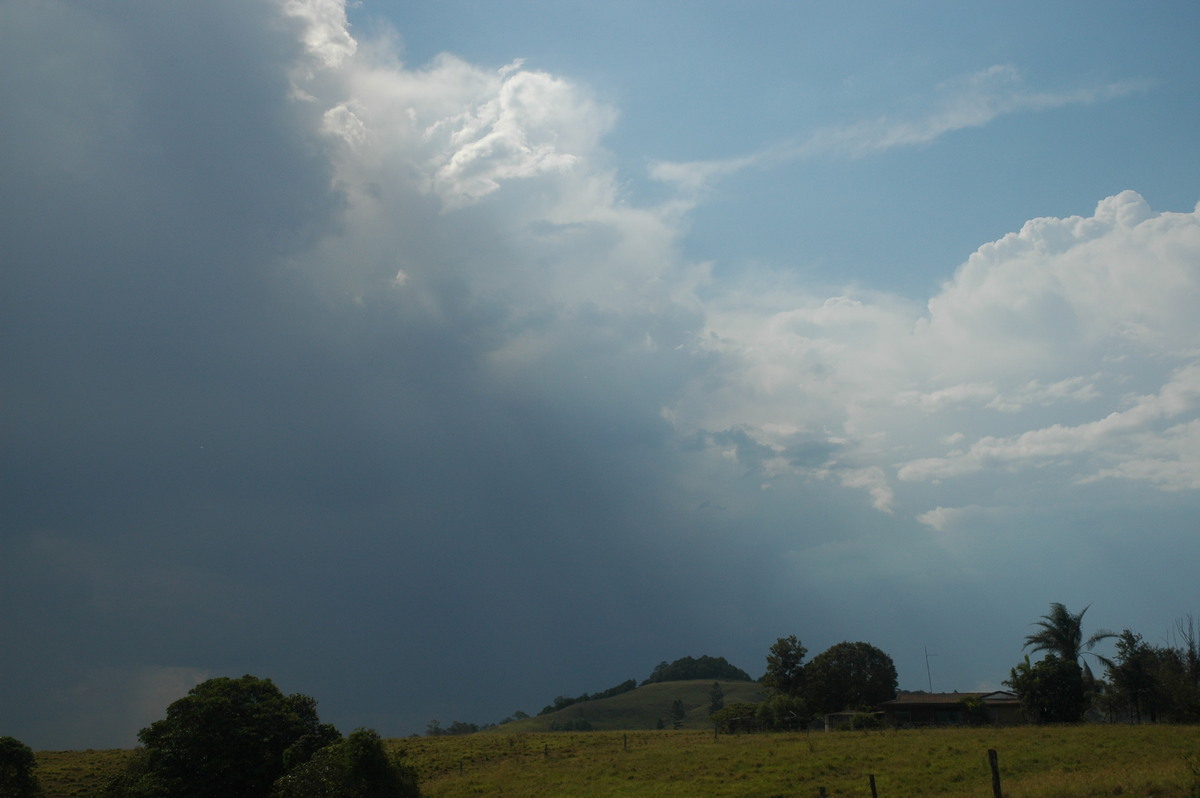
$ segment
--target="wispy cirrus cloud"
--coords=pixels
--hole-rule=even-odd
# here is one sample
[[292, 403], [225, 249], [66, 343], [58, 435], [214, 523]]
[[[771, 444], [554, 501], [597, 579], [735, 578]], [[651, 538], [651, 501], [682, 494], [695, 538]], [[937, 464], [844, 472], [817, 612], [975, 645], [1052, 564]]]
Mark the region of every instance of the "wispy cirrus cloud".
[[825, 127], [793, 140], [773, 144], [753, 153], [724, 159], [684, 162], [656, 162], [649, 167], [652, 178], [695, 191], [722, 177], [750, 168], [761, 168], [780, 163], [822, 157], [861, 158], [899, 148], [925, 145], [956, 131], [983, 126], [1005, 115], [1101, 102], [1146, 90], [1150, 84], [1144, 81], [1124, 81], [1066, 91], [1040, 91], [1029, 88], [1020, 70], [1011, 64], [999, 64], [980, 71], [944, 82], [926, 100], [913, 103], [915, 107], [904, 113], [887, 114], [850, 124]]
[[1147, 83], [1129, 81], [1060, 92], [1030, 90], [1016, 66], [1004, 64], [948, 81], [939, 86], [927, 110], [908, 116], [884, 115], [868, 121], [818, 131], [789, 151], [797, 158], [828, 154], [858, 157], [881, 153], [896, 148], [926, 144], [955, 131], [983, 126], [1002, 116], [1011, 114], [1105, 101], [1144, 90]]

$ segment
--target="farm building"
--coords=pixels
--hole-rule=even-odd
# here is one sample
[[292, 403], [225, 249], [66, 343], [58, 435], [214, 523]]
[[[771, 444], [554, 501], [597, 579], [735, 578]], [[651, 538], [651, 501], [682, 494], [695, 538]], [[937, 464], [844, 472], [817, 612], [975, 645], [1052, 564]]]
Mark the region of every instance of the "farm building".
[[878, 708], [884, 715], [885, 724], [894, 727], [902, 727], [936, 725], [967, 725], [972, 724], [1013, 725], [1025, 722], [1018, 697], [1013, 693], [1006, 691], [989, 692], [943, 693], [900, 693], [895, 699], [882, 703]]

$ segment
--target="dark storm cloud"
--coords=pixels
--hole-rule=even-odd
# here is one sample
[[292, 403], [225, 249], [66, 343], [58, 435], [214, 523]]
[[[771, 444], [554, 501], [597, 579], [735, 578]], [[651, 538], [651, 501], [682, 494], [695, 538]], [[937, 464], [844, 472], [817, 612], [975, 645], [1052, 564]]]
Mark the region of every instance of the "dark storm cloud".
[[[314, 294], [328, 280], [292, 266], [290, 256], [336, 226], [340, 206], [313, 107], [290, 99], [288, 65], [298, 57], [295, 34], [260, 4], [100, 6], [18, 3], [4, 10], [5, 114], [2, 314], [5, 344], [5, 638], [28, 641], [4, 654], [5, 717], [35, 745], [124, 745], [162, 706], [131, 699], [180, 674], [259, 672], [315, 694], [350, 725], [367, 704], [386, 707], [377, 724], [395, 734], [418, 728], [450, 694], [461, 717], [513, 711], [510, 698], [467, 687], [486, 667], [491, 684], [534, 670], [547, 689], [575, 690], [575, 680], [635, 676], [594, 664], [619, 630], [635, 650], [633, 661], [653, 662], [638, 614], [663, 584], [687, 579], [640, 564], [639, 538], [662, 531], [655, 505], [666, 425], [658, 415], [662, 392], [680, 378], [648, 357], [640, 367], [654, 390], [626, 387], [628, 362], [612, 358], [611, 321], [599, 310], [572, 316], [569, 328], [552, 312], [519, 321], [521, 329], [550, 328], [571, 359], [535, 367], [505, 390], [492, 385], [479, 361], [515, 324], [508, 309], [468, 297], [460, 280], [425, 280], [423, 300], [347, 302]], [[390, 695], [395, 681], [430, 681], [433, 699]]]

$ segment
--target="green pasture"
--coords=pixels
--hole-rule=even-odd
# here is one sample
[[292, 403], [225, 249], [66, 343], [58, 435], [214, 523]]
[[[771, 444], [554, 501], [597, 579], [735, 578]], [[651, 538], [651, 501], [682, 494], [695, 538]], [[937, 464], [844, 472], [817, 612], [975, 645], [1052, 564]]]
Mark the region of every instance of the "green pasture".
[[879, 798], [895, 796], [966, 796], [989, 798], [993, 795], [987, 750], [997, 749], [1004, 795], [1013, 798], [1072, 798], [1079, 796], [1200, 796], [1200, 727], [1158, 726], [1075, 726], [856, 732], [765, 734], [716, 737], [709, 731], [617, 732], [499, 735], [393, 741], [423, 776], [423, 793], [431, 798], [470, 796], [735, 796], [769, 798], [776, 796], [818, 796], [822, 787], [828, 796], [870, 796], [870, 776], [874, 775]]
[[[1086, 796], [1152, 796], [1197, 798], [1200, 794], [1200, 726], [1085, 726], [907, 730], [903, 731], [772, 733], [714, 737], [711, 730], [550, 733], [502, 733], [396, 739], [387, 742], [421, 773], [423, 794], [429, 798], [458, 798], [462, 796], [570, 796], [574, 798], [636, 796], [737, 796], [743, 797], [808, 796], [870, 796], [870, 776], [874, 775], [879, 798], [926, 796], [992, 798], [987, 749], [997, 749], [1004, 795], [1009, 798], [1074, 798]], [[129, 751], [38, 752], [39, 776], [48, 798], [92, 795], [97, 786], [129, 758]]]

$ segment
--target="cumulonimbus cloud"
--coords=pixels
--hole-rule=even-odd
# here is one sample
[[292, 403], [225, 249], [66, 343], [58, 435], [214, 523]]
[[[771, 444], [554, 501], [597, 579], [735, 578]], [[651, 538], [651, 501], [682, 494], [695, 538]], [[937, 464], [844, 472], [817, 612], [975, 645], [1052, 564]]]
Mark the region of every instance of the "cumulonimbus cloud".
[[[900, 298], [874, 294], [821, 297], [776, 275], [748, 275], [712, 282], [703, 264], [688, 264], [678, 255], [683, 229], [673, 208], [637, 208], [623, 198], [601, 144], [616, 115], [566, 80], [528, 68], [519, 60], [491, 72], [446, 55], [417, 70], [400, 65], [383, 41], [364, 46], [350, 38], [335, 3], [288, 1], [284, 8], [309, 26], [304, 41], [326, 72], [310, 77], [306, 95], [325, 106], [324, 129], [334, 142], [337, 180], [349, 199], [346, 236], [328, 241], [314, 259], [363, 264], [365, 249], [400, 253], [357, 289], [418, 295], [450, 268], [473, 299], [502, 297], [509, 314], [504, 334], [492, 338], [491, 362], [499, 369], [536, 369], [562, 355], [586, 316], [590, 340], [621, 341], [619, 358], [673, 359], [678, 379], [655, 398], [680, 435], [746, 435], [771, 456], [754, 458], [753, 471], [766, 479], [789, 472], [864, 490], [875, 508], [890, 512], [902, 503], [904, 484], [944, 481], [990, 468], [1013, 472], [1069, 457], [1076, 464], [1070, 482], [1140, 474], [1159, 487], [1192, 484], [1192, 475], [1164, 481], [1150, 454], [1164, 424], [1188, 424], [1191, 405], [1145, 416], [1190, 379], [1195, 337], [1197, 222], [1195, 213], [1156, 213], [1132, 190], [1101, 201], [1090, 217], [1041, 218], [975, 252], [924, 309]], [[829, 156], [858, 157], [916, 145], [1011, 114], [1107, 100], [1144, 88], [1129, 82], [1065, 91], [1032, 90], [1015, 66], [997, 65], [938, 87], [922, 111], [822, 130], [749, 156], [705, 163], [652, 165], [650, 175], [676, 183], [685, 196], [717, 176], [770, 160]], [[402, 253], [444, 227], [473, 244], [432, 273], [429, 260]], [[417, 224], [387, 214], [395, 203], [437, 210]], [[1141, 417], [1143, 438], [1112, 433]], [[485, 205], [487, 213], [464, 226], [462, 215]], [[814, 440], [826, 455], [813, 463]]]

